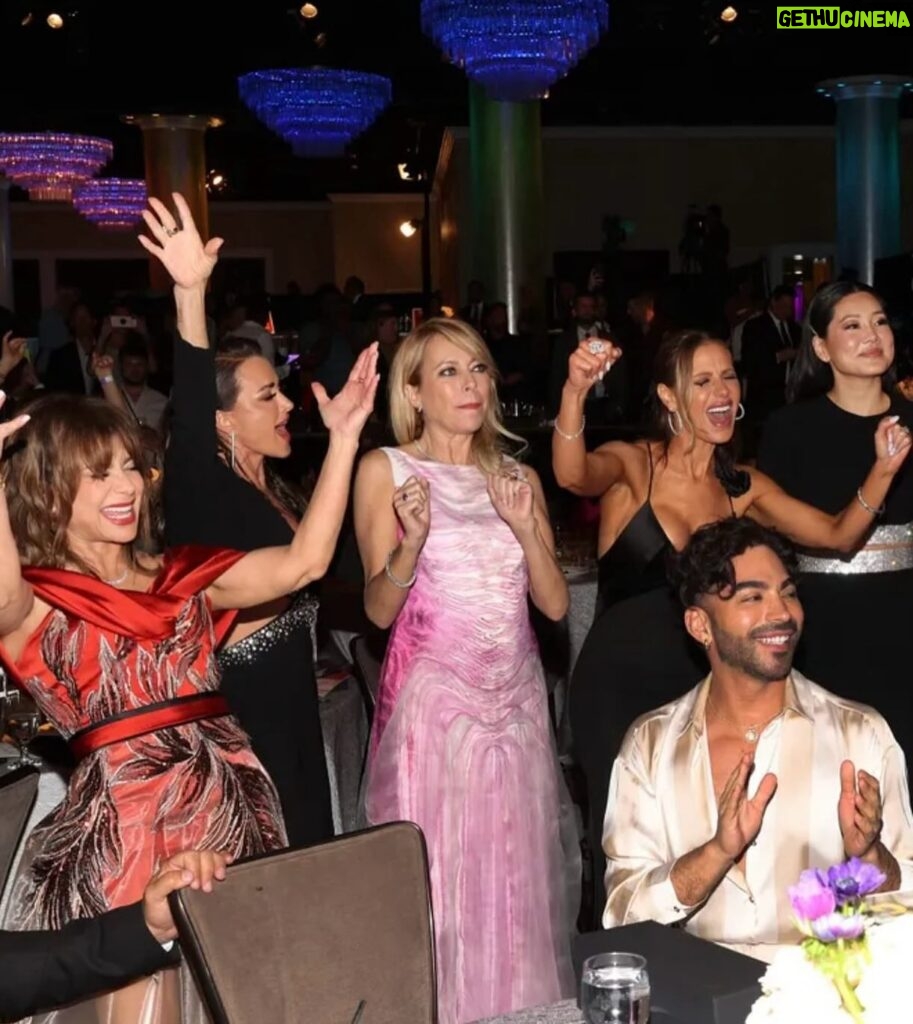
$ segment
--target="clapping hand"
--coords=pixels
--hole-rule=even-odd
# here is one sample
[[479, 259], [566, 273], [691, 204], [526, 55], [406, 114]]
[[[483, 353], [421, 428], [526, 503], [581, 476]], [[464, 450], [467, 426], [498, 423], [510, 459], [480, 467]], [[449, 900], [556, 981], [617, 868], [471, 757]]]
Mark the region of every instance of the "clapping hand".
[[753, 765], [753, 754], [749, 752], [743, 755], [726, 783], [718, 803], [718, 822], [715, 840], [720, 849], [729, 860], [735, 862], [755, 839], [760, 829], [765, 811], [777, 788], [777, 777], [770, 772], [763, 777], [753, 798], [747, 798], [747, 784]]
[[173, 192], [173, 200], [181, 221], [179, 225], [164, 203], [153, 196], [148, 199], [153, 212], [143, 210], [143, 218], [155, 242], [142, 235], [138, 236], [140, 242], [146, 250], [159, 259], [172, 278], [177, 288], [190, 289], [204, 285], [210, 276], [216, 264], [223, 239], [217, 237], [203, 243], [188, 205], [182, 195]]
[[878, 780], [863, 770], [856, 772], [853, 762], [847, 760], [842, 763], [840, 771], [841, 790], [838, 806], [838, 819], [847, 857], [865, 857], [880, 839], [882, 824], [882, 804]]
[[898, 471], [910, 452], [911, 442], [911, 434], [909, 429], [899, 421], [896, 415], [883, 418], [876, 429], [875, 438], [876, 457], [882, 464], [889, 474], [894, 475]]
[[535, 523], [533, 489], [529, 483], [520, 477], [501, 474], [487, 474], [488, 494], [497, 513], [510, 527], [518, 539], [527, 534], [535, 528]]
[[404, 542], [415, 551], [420, 551], [424, 546], [430, 526], [430, 487], [425, 479], [412, 475], [402, 485], [394, 490], [392, 499], [394, 510], [404, 534]]
[[584, 338], [569, 357], [568, 368], [568, 383], [574, 390], [586, 392], [607, 373], [622, 355], [622, 350], [609, 340], [594, 338]]
[[312, 383], [311, 388], [318, 405], [321, 418], [328, 431], [338, 435], [357, 439], [365, 423], [373, 410], [375, 397], [380, 378], [377, 372], [378, 348], [376, 341], [361, 352], [344, 386], [334, 398], [330, 399], [323, 385], [318, 382]]

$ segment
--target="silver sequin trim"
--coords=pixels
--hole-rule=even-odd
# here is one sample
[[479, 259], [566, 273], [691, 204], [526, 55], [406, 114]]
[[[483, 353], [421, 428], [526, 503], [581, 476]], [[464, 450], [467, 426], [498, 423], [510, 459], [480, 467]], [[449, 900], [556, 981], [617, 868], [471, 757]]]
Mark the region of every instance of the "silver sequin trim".
[[863, 548], [850, 559], [832, 558], [821, 558], [804, 555], [799, 555], [799, 568], [802, 573], [852, 575], [866, 573], [887, 572], [913, 569], [913, 523], [897, 525], [886, 525], [876, 528]]
[[312, 648], [316, 652], [316, 624], [319, 601], [309, 593], [301, 592], [288, 609], [271, 622], [236, 644], [219, 652], [219, 663], [224, 667], [240, 664], [251, 664], [258, 660], [263, 654], [302, 628], [310, 629]]

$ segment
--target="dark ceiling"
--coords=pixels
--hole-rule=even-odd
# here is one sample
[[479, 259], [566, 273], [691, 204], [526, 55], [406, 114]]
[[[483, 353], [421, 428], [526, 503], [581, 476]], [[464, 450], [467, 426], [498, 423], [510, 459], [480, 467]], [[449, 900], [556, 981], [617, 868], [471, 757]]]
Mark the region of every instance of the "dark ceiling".
[[[0, 130], [73, 130], [104, 135], [116, 141], [115, 161], [106, 173], [134, 176], [143, 173], [139, 130], [119, 124], [120, 113], [166, 111], [219, 114], [227, 124], [208, 135], [208, 163], [226, 174], [231, 187], [226, 198], [316, 199], [331, 191], [369, 191], [405, 188], [395, 172], [422, 123], [425, 153], [434, 154], [443, 125], [467, 123], [466, 80], [420, 31], [419, 0], [317, 0], [318, 16], [306, 22], [298, 16], [296, 3], [198, 0], [63, 0], [63, 6], [6, 0], [0, 15]], [[723, 3], [710, 0], [615, 0], [610, 9], [610, 31], [586, 59], [552, 90], [542, 109], [545, 124], [598, 124], [831, 123], [832, 105], [813, 92], [819, 78], [862, 73], [913, 73], [913, 30], [777, 31], [774, 3], [735, 3], [740, 15], [730, 27], [718, 21]], [[236, 75], [255, 68], [305, 65], [315, 63], [381, 72], [394, 79], [394, 103], [340, 161], [299, 160], [246, 110], [237, 98]], [[44, 21], [51, 9], [65, 15], [64, 28], [52, 32]], [[34, 12], [31, 25], [20, 24], [27, 12]]]

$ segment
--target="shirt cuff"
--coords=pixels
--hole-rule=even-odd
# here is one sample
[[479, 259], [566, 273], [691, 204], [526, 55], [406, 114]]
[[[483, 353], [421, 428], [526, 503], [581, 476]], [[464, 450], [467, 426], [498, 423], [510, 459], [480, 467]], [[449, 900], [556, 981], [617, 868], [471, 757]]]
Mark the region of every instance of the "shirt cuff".
[[695, 911], [700, 905], [686, 906], [678, 897], [671, 876], [676, 860], [651, 870], [645, 877], [629, 901], [621, 921], [611, 910], [611, 893], [603, 918], [603, 926], [607, 928], [619, 925], [651, 920], [661, 924], [671, 924], [682, 920]]

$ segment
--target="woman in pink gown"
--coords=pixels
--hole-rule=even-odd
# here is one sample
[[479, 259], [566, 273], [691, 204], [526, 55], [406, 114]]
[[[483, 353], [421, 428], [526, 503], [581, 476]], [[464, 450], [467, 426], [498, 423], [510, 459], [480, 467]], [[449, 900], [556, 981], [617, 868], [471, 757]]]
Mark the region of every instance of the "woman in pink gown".
[[390, 415], [399, 447], [371, 452], [361, 463], [355, 493], [356, 528], [367, 580], [366, 611], [376, 625], [393, 628], [383, 672], [370, 746], [365, 796], [369, 821], [412, 820], [422, 828], [429, 849], [441, 1024], [457, 1024], [559, 999], [570, 992], [570, 920], [566, 906], [559, 812], [559, 772], [551, 733], [542, 667], [528, 612], [528, 596], [548, 617], [558, 620], [567, 612], [568, 590], [554, 556], [554, 544], [538, 477], [504, 454], [492, 359], [480, 337], [464, 323], [430, 319], [404, 341], [391, 367]]

